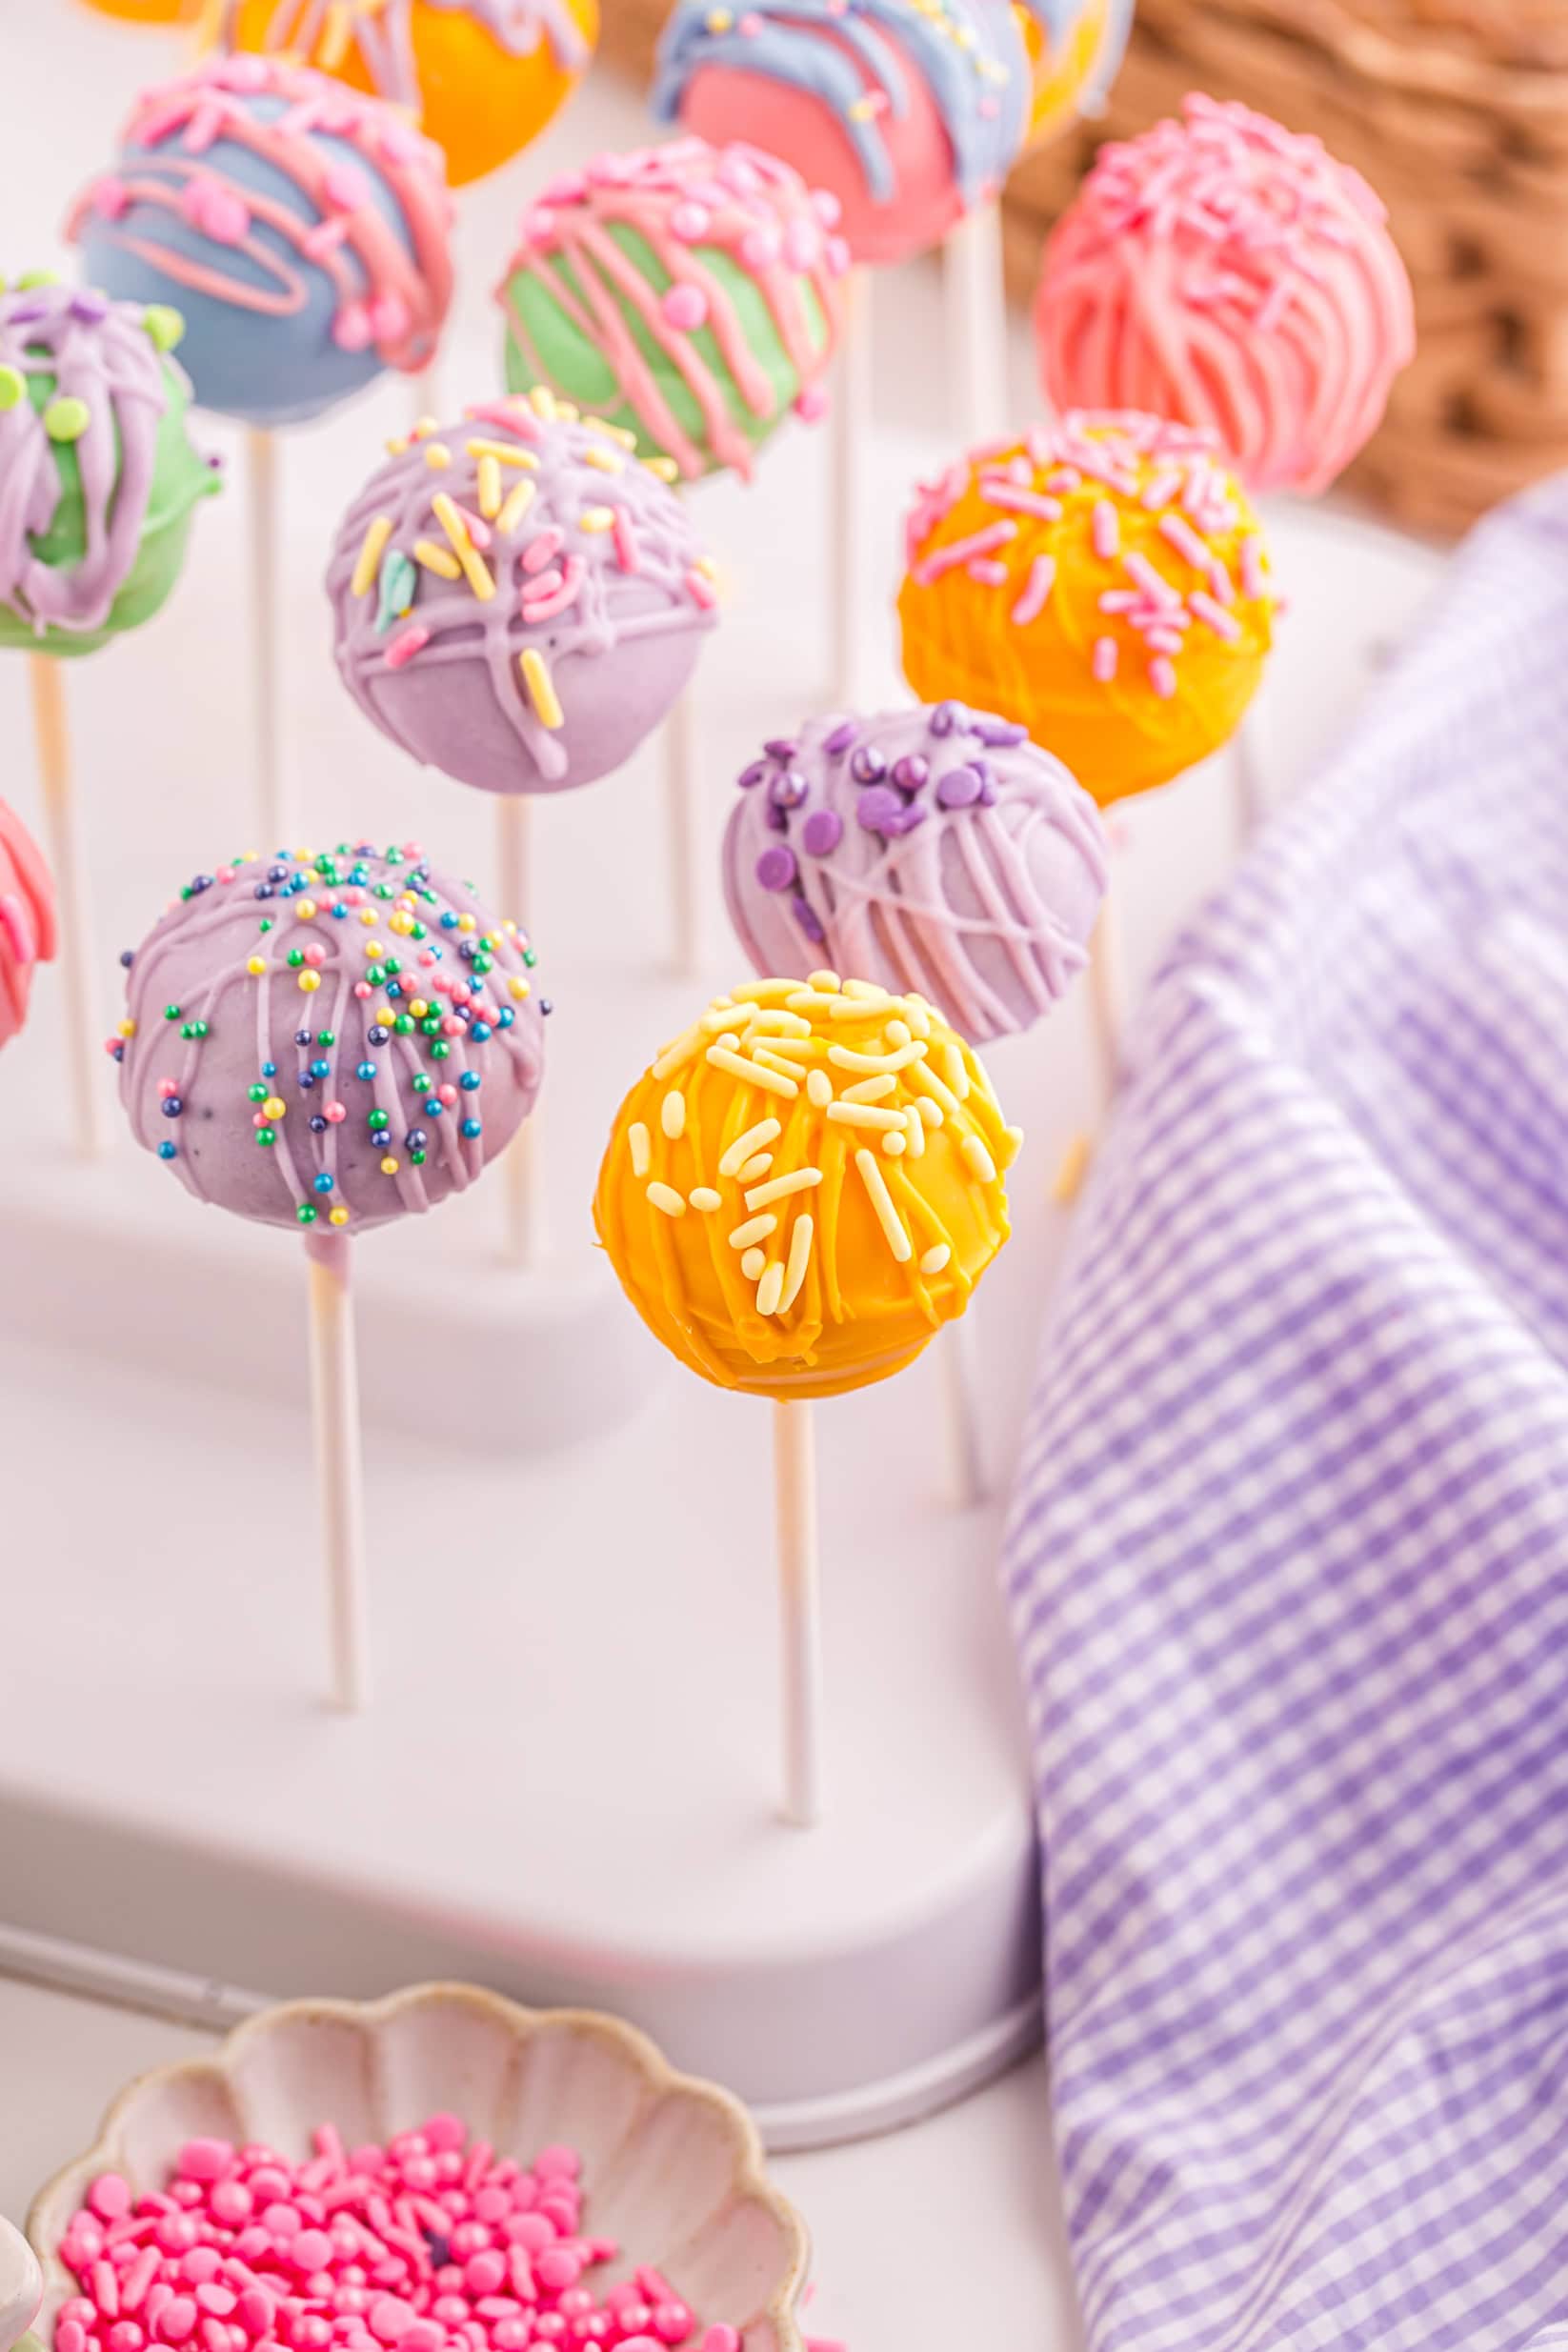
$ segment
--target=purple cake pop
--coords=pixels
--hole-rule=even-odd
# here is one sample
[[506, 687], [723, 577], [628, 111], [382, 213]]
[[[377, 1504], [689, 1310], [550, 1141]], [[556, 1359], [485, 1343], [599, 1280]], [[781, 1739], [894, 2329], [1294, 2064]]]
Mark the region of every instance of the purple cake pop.
[[716, 610], [711, 566], [670, 483], [671, 461], [638, 459], [629, 432], [558, 406], [546, 390], [470, 409], [462, 425], [421, 427], [372, 478], [344, 519], [328, 570], [339, 673], [363, 710], [402, 749], [461, 781], [498, 794], [554, 792], [589, 783], [621, 766], [679, 697]]
[[468, 885], [434, 873], [418, 849], [342, 844], [332, 854], [240, 859], [191, 880], [128, 962], [128, 1016], [111, 1048], [121, 1061], [121, 1096], [137, 1141], [159, 1156], [196, 1197], [265, 1224], [364, 1231], [430, 1208], [475, 1182], [530, 1114], [543, 1078], [545, 1000], [533, 989], [533, 952], [515, 924], [492, 919]]
[[1028, 740], [1024, 728], [947, 703], [866, 717], [814, 719], [791, 739], [773, 739], [738, 777], [742, 791], [725, 834], [722, 873], [736, 935], [758, 975], [806, 977], [818, 967], [924, 997], [974, 1046], [1023, 1030], [1051, 1009], [1087, 960], [1087, 945], [1109, 877], [1108, 844], [1097, 807], [1059, 761]]

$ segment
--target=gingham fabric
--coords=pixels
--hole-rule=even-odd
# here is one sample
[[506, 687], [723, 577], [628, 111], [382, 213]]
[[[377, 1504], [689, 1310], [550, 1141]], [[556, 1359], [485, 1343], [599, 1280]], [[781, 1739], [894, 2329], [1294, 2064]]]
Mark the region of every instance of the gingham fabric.
[[1093, 2352], [1501, 2352], [1568, 2345], [1568, 486], [1554, 485], [1483, 525], [1455, 565], [1437, 608], [1337, 759], [1176, 950], [1144, 1007], [1047, 1338], [1005, 1557], [1029, 1699], [1041, 1827], [1055, 2121], [1076, 2276]]

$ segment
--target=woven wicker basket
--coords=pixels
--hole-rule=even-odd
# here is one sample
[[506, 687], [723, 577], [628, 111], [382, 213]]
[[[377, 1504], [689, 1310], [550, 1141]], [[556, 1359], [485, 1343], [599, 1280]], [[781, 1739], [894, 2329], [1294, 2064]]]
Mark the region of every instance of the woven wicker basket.
[[[1028, 155], [1014, 175], [1007, 201], [1008, 274], [1020, 299], [1032, 292], [1043, 238], [1102, 137], [1127, 135], [1175, 109], [1190, 88], [1247, 100], [1296, 129], [1317, 131], [1333, 152], [1361, 169], [1384, 195], [1417, 291], [1418, 355], [1397, 386], [1387, 422], [1351, 477], [1364, 493], [1405, 523], [1444, 533], [1457, 531], [1511, 490], [1568, 463], [1568, 0], [1139, 0], [1135, 38], [1104, 119]], [[606, 50], [634, 71], [646, 73], [668, 0], [607, 0]]]

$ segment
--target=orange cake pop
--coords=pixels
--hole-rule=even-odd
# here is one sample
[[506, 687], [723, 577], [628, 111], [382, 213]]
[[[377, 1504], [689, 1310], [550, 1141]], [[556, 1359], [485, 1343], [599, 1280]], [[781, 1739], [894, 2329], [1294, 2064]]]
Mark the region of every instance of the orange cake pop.
[[1209, 433], [1135, 413], [1079, 412], [974, 452], [921, 488], [907, 524], [907, 573], [898, 598], [904, 672], [922, 701], [955, 699], [1023, 724], [1035, 740], [1062, 760], [1102, 804], [1164, 784], [1213, 753], [1233, 735], [1260, 681], [1277, 609], [1260, 523]]

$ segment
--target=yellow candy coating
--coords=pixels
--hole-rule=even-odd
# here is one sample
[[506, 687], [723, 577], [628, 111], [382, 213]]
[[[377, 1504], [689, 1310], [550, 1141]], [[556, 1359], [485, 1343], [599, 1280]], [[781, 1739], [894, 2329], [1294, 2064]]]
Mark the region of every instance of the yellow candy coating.
[[97, 11], [117, 18], [145, 23], [170, 24], [195, 21], [201, 0], [86, 0], [86, 4]]
[[1052, 55], [1045, 25], [1036, 10], [1015, 4], [1013, 12], [1025, 47], [1032, 76], [1030, 118], [1025, 136], [1026, 147], [1041, 140], [1078, 113], [1085, 90], [1096, 76], [1107, 42], [1113, 33], [1114, 0], [1092, 0], [1069, 30], [1055, 55]]
[[957, 700], [1025, 725], [1035, 741], [1063, 760], [1101, 805], [1167, 782], [1213, 753], [1233, 735], [1260, 682], [1277, 606], [1259, 519], [1208, 435], [1142, 416], [1076, 413], [971, 455], [921, 489], [907, 526], [908, 571], [898, 598], [905, 676], [923, 701]]
[[1010, 1234], [1003, 1175], [1018, 1149], [977, 1057], [924, 1001], [820, 973], [809, 982], [764, 978], [719, 998], [654, 1060], [622, 1103], [602, 1165], [594, 1204], [595, 1229], [629, 1297], [651, 1330], [688, 1367], [717, 1385], [776, 1399], [803, 1399], [854, 1390], [904, 1369], [944, 1323], [964, 1313], [976, 1283]]

